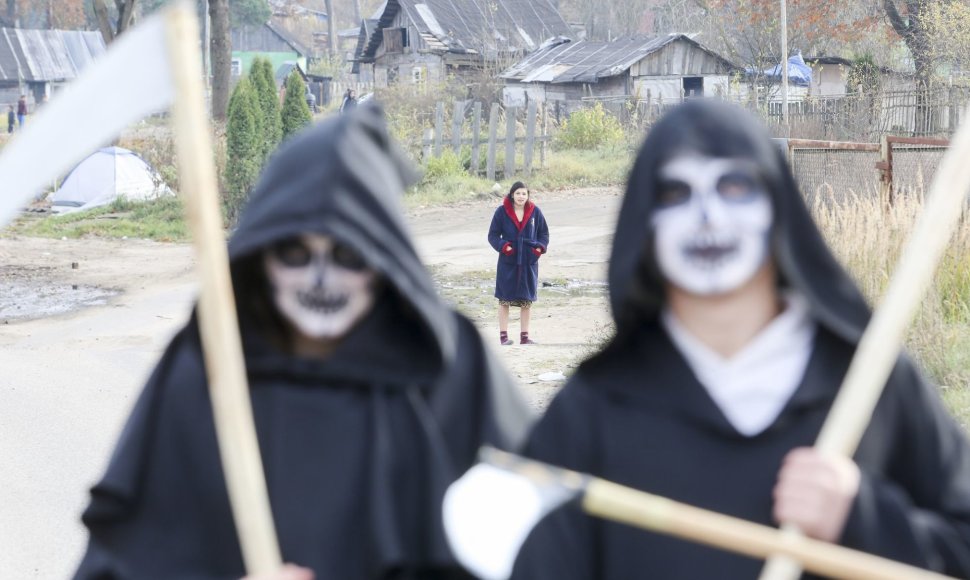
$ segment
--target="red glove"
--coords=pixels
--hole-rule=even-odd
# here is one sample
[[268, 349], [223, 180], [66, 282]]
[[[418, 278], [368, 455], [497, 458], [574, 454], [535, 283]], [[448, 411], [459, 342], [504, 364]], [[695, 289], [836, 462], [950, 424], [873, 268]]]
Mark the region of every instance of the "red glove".
[[542, 255], [544, 253], [542, 248], [538, 246], [532, 248], [533, 253], [538, 257]]
[[501, 248], [501, 252], [506, 255], [512, 255], [514, 252], [512, 245], [510, 242], [506, 242]]

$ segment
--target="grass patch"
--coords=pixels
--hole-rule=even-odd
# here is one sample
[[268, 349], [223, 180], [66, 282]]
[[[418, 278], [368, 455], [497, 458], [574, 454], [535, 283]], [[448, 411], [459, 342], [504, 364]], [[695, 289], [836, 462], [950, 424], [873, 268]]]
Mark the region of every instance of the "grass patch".
[[189, 239], [188, 231], [184, 218], [184, 209], [180, 198], [176, 196], [167, 196], [151, 201], [129, 201], [120, 199], [108, 205], [81, 212], [41, 218], [27, 217], [17, 222], [14, 231], [21, 235], [37, 237], [65, 238], [97, 237], [112, 238], [142, 238], [165, 242], [183, 242]]
[[458, 175], [446, 175], [433, 179], [423, 180], [408, 190], [405, 200], [410, 207], [418, 206], [437, 205], [466, 201], [479, 198], [489, 197], [492, 183], [482, 178], [475, 177], [464, 174]]
[[[533, 175], [525, 180], [534, 191], [589, 187], [610, 186], [624, 183], [632, 161], [632, 153], [624, 147], [608, 147], [596, 150], [577, 150], [547, 151], [545, 168], [533, 170]], [[492, 182], [481, 177], [469, 175], [456, 154], [447, 151], [441, 157], [430, 161], [420, 182], [407, 191], [406, 205], [413, 206], [441, 205], [491, 197]], [[496, 163], [497, 170], [501, 171], [505, 161], [499, 159]], [[502, 176], [496, 178], [511, 183], [512, 178], [506, 179]], [[508, 191], [503, 187], [499, 192], [503, 195]], [[538, 151], [534, 162], [538, 165]]]
[[[970, 222], [963, 221], [959, 226], [941, 261], [933, 282], [922, 302], [907, 335], [906, 346], [932, 381], [943, 388], [952, 410], [967, 426], [970, 383], [970, 264]], [[849, 196], [845, 203], [827, 207], [817, 203], [813, 210], [821, 230], [834, 252], [856, 281], [870, 303], [878, 306], [898, 263], [903, 245], [910, 235], [917, 217], [923, 210], [923, 199], [918, 195], [899, 197], [891, 208], [885, 210], [876, 198]]]
[[633, 159], [631, 152], [623, 147], [610, 147], [589, 151], [572, 149], [552, 152], [546, 155], [546, 167], [535, 172], [528, 182], [532, 189], [560, 189], [578, 187], [592, 187], [617, 185], [625, 182]]
[[583, 351], [582, 355], [576, 364], [578, 364], [603, 350], [614, 337], [616, 333], [616, 327], [615, 322], [611, 321], [597, 325], [593, 332], [587, 338], [583, 346]]
[[942, 390], [942, 396], [944, 401], [952, 414], [968, 433], [970, 433], [970, 387], [965, 386], [961, 388], [950, 388]]

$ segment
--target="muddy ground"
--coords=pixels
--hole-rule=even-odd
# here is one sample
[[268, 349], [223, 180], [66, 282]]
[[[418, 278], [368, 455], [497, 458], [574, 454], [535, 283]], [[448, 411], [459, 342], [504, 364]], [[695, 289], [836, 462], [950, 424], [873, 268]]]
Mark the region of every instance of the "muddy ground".
[[[84, 534], [78, 520], [88, 489], [102, 471], [125, 418], [146, 377], [171, 335], [185, 322], [196, 293], [193, 249], [187, 244], [164, 244], [140, 240], [60, 240], [0, 236], [0, 409], [0, 514], [0, 578], [61, 578], [69, 575], [83, 549]], [[471, 318], [517, 380], [533, 408], [541, 411], [572, 369], [605, 336], [608, 319], [604, 281], [611, 234], [619, 199], [617, 189], [601, 188], [535, 194], [551, 228], [550, 251], [540, 262], [540, 298], [534, 309], [531, 335], [539, 345], [499, 347], [493, 284], [495, 254], [484, 238], [498, 199], [484, 199], [444, 208], [414, 208], [408, 215], [420, 254], [431, 270], [443, 297]], [[518, 336], [518, 309], [513, 309], [510, 336]]]

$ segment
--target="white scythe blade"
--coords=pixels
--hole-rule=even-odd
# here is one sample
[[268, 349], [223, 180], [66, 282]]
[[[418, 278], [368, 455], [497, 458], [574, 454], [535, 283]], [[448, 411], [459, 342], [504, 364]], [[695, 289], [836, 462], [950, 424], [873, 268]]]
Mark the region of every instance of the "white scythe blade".
[[522, 464], [532, 470], [543, 469], [549, 473], [542, 474], [532, 473], [528, 475], [519, 472], [516, 456], [485, 447], [482, 452], [484, 462], [476, 465], [450, 486], [445, 495], [443, 505], [444, 527], [452, 550], [459, 562], [477, 576], [486, 580], [506, 580], [511, 574], [516, 556], [531, 531], [543, 517], [562, 504], [579, 495], [586, 481], [576, 474], [522, 459]]
[[55, 178], [65, 172], [98, 147], [107, 143], [127, 126], [151, 114], [167, 109], [172, 102], [175, 93], [166, 51], [165, 20], [161, 14], [148, 19], [119, 37], [104, 55], [85, 69], [79, 78], [69, 83], [65, 89], [41, 109], [22, 132], [16, 135], [0, 153], [0, 230], [15, 217], [19, 209]]

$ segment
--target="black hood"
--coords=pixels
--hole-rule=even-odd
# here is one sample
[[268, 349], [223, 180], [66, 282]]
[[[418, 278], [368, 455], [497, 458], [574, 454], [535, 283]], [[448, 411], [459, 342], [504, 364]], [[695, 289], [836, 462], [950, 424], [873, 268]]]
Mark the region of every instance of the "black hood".
[[653, 232], [648, 226], [651, 214], [657, 209], [658, 171], [663, 164], [677, 155], [691, 153], [712, 157], [751, 160], [759, 168], [772, 202], [774, 218], [770, 243], [783, 283], [806, 297], [816, 321], [849, 342], [857, 343], [868, 321], [870, 312], [861, 293], [832, 255], [813, 221], [795, 182], [782, 150], [775, 144], [759, 121], [742, 109], [722, 102], [704, 99], [691, 101], [674, 109], [656, 124], [641, 147], [632, 170], [618, 220], [609, 267], [610, 299], [619, 339], [657, 317], [665, 298], [653, 245]]
[[[415, 173], [389, 137], [381, 108], [372, 102], [355, 109], [352, 113], [330, 118], [295, 136], [283, 144], [270, 160], [253, 192], [239, 224], [229, 243], [229, 255], [235, 276], [242, 265], [276, 242], [306, 233], [327, 235], [355, 248], [373, 269], [380, 273], [411, 315], [416, 315], [425, 328], [427, 337], [434, 345], [440, 365], [448, 364], [453, 356], [455, 336], [454, 319], [437, 297], [432, 280], [421, 263], [406, 231], [401, 200], [402, 193], [414, 181]], [[236, 287], [237, 298], [247, 290]]]

